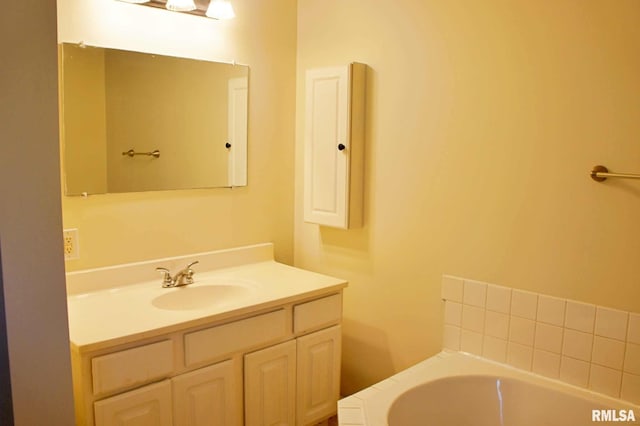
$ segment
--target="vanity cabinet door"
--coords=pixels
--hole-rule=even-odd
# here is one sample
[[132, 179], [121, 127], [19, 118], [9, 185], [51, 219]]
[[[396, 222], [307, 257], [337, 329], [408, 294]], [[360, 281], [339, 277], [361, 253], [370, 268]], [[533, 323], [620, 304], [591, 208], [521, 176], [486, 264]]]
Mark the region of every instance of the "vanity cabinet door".
[[341, 327], [338, 325], [298, 338], [297, 343], [297, 424], [300, 426], [314, 424], [336, 413], [339, 396], [341, 354]]
[[168, 379], [159, 383], [147, 386], [109, 398], [95, 402], [95, 426], [172, 426], [172, 413], [171, 384]]
[[244, 360], [245, 370], [244, 374], [245, 414], [245, 425], [250, 426], [279, 425], [277, 426], [295, 425], [296, 385], [296, 340], [293, 340], [245, 355]]
[[233, 360], [228, 360], [217, 364], [175, 377], [172, 381], [174, 400], [174, 426], [236, 426], [242, 424], [242, 407], [241, 370], [236, 367]]
[[364, 124], [364, 87], [365, 65], [355, 63], [346, 66], [308, 70], [306, 74], [305, 132], [304, 137], [305, 148], [304, 173], [304, 221], [345, 229], [361, 226], [363, 189], [362, 185]]

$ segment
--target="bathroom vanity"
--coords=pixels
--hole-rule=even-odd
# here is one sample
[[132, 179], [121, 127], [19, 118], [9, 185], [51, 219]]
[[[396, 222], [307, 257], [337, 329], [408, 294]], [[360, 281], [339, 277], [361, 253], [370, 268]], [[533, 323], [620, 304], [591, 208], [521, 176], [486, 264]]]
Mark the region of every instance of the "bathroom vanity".
[[[79, 272], [68, 274], [70, 336], [77, 424], [91, 426], [128, 425], [250, 425], [267, 424], [312, 425], [335, 414], [339, 391], [341, 336], [342, 290], [348, 285], [345, 281], [274, 262], [270, 243], [248, 247]], [[165, 289], [155, 267], [178, 268], [199, 259], [193, 285]]]

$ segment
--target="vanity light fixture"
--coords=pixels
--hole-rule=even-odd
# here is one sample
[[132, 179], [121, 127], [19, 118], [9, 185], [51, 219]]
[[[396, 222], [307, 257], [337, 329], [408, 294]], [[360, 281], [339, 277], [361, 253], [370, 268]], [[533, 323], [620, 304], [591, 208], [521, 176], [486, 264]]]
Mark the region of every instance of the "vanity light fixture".
[[211, 18], [223, 20], [235, 18], [235, 14], [232, 6], [229, 0], [212, 0], [211, 1], [207, 10], [206, 15]]
[[168, 0], [166, 4], [166, 9], [171, 11], [184, 12], [192, 11], [196, 9], [196, 6], [193, 0]]
[[117, 0], [124, 2], [165, 9], [172, 11], [179, 12], [221, 20], [232, 19], [235, 15], [232, 4], [229, 0]]

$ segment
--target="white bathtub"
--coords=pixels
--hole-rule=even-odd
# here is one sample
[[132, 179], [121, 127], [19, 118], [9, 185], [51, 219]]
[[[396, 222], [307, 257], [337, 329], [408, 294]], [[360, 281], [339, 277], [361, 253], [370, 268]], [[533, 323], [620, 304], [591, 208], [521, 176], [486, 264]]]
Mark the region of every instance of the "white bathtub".
[[597, 425], [599, 420], [606, 424], [611, 422], [640, 425], [640, 406], [603, 395], [459, 352], [443, 352], [384, 381], [340, 401], [338, 405], [339, 424], [343, 426], [352, 425], [381, 426], [567, 426]]

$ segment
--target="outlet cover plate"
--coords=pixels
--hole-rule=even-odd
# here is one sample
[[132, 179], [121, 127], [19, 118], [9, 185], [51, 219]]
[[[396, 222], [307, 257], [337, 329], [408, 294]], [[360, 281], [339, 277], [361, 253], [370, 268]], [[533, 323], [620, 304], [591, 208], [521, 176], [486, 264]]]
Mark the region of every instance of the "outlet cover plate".
[[71, 228], [69, 229], [64, 229], [63, 233], [64, 249], [64, 256], [65, 260], [72, 260], [79, 259], [78, 228]]

